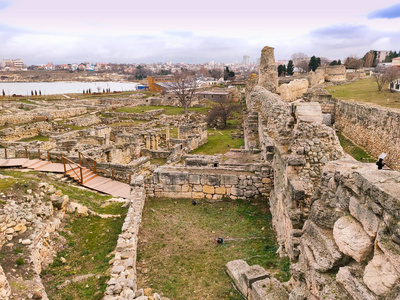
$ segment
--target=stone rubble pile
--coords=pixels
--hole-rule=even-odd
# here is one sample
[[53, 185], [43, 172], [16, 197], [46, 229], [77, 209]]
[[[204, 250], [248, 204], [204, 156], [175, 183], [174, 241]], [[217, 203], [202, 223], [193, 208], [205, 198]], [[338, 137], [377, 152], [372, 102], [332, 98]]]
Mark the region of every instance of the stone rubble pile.
[[[15, 277], [10, 273], [5, 277], [0, 276], [1, 281], [3, 282], [0, 286], [0, 295], [5, 294], [9, 294], [9, 287], [7, 281], [23, 282], [27, 285], [31, 286], [32, 290], [28, 291], [28, 296], [35, 292], [40, 299], [48, 299], [39, 275], [44, 268], [53, 261], [54, 255], [56, 254], [54, 238], [62, 239], [57, 232], [63, 218], [66, 205], [69, 201], [68, 196], [63, 196], [61, 192], [56, 190], [53, 186], [44, 182], [37, 185], [37, 191], [27, 190], [28, 194], [20, 198], [16, 198], [12, 195], [9, 197], [3, 194], [3, 198], [5, 203], [0, 210], [0, 247], [25, 247], [29, 254], [27, 262], [34, 275], [33, 278], [27, 278]], [[11, 289], [11, 294], [18, 292]]]

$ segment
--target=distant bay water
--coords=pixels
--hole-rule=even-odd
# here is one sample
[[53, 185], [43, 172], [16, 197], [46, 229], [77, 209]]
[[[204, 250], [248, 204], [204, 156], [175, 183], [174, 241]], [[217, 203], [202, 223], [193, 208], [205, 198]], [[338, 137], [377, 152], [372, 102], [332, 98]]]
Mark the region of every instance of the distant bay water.
[[65, 94], [77, 93], [81, 93], [90, 89], [92, 93], [110, 89], [111, 92], [118, 91], [136, 91], [138, 83], [114, 82], [108, 82], [18, 82], [0, 83], [0, 95], [2, 95], [3, 89], [6, 95], [13, 95], [13, 94], [26, 96], [30, 96], [32, 90], [34, 94], [36, 90], [38, 94], [40, 90], [42, 95]]

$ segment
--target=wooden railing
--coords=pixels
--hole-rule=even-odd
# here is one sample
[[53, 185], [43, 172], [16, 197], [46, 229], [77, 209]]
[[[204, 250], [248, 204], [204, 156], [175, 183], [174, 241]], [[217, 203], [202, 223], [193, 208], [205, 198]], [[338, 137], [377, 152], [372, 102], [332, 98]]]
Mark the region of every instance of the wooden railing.
[[[92, 172], [97, 173], [97, 164], [95, 160], [86, 155], [81, 152], [78, 152], [79, 156], [79, 165], [83, 166], [87, 166]], [[92, 162], [92, 166], [91, 164]]]
[[[70, 170], [68, 170], [69, 171], [73, 171], [73, 172], [76, 176], [78, 181], [82, 184], [84, 184], [83, 175], [83, 170], [82, 166], [65, 157], [62, 154], [61, 156], [62, 162], [64, 166], [64, 176], [67, 176], [67, 169], [67, 163], [70, 167]], [[77, 170], [77, 169], [79, 169], [78, 173]]]

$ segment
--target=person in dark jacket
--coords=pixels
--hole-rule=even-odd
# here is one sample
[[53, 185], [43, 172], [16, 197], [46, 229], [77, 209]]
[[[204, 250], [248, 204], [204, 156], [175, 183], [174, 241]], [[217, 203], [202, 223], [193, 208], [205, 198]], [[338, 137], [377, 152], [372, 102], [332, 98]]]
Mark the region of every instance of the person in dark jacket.
[[383, 159], [381, 158], [380, 157], [377, 163], [376, 161], [376, 165], [377, 165], [379, 170], [380, 170], [384, 167], [382, 166], [385, 166], [385, 163], [383, 163]]

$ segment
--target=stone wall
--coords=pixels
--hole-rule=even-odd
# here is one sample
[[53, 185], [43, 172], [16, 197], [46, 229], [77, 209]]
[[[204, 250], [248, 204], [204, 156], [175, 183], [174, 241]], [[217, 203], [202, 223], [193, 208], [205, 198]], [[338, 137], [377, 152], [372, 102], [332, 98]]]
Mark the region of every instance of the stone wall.
[[266, 46], [262, 50], [261, 54], [259, 71], [258, 84], [263, 87], [270, 91], [275, 92], [278, 86], [278, 74], [277, 69], [275, 63], [274, 52], [274, 48]]
[[[59, 227], [64, 216], [65, 207], [68, 201], [68, 196], [64, 196], [52, 186], [46, 183], [39, 183], [35, 191], [28, 190], [26, 195], [17, 199], [3, 195], [4, 203], [0, 211], [0, 247], [15, 248], [25, 248], [24, 253], [25, 262], [28, 268], [26, 272], [29, 276], [14, 277], [9, 269], [5, 270], [7, 278], [3, 278], [0, 271], [0, 281], [9, 281], [12, 295], [16, 299], [32, 298], [32, 295], [36, 295], [37, 299], [48, 299], [39, 275], [44, 268], [53, 261], [56, 252], [53, 241], [55, 237], [59, 240], [63, 239], [56, 231]], [[0, 287], [0, 296], [3, 291], [2, 289], [7, 288], [7, 282]], [[20, 286], [30, 286], [29, 290], [14, 288]], [[51, 194], [48, 200], [47, 194]]]
[[74, 119], [70, 121], [70, 125], [71, 124], [75, 126], [85, 127], [99, 124], [101, 123], [101, 119], [98, 117], [94, 115], [89, 115], [87, 116], [79, 117]]
[[369, 151], [373, 156], [377, 157], [383, 152], [389, 154], [385, 160], [390, 167], [396, 170], [400, 170], [400, 110], [396, 109], [391, 109], [374, 105], [351, 101], [338, 101], [336, 105], [335, 123], [337, 128], [346, 136], [354, 142]]
[[346, 79], [346, 67], [343, 65], [336, 65], [334, 66], [327, 66], [323, 68], [325, 71], [325, 81], [332, 82], [336, 82], [345, 81]]
[[1, 139], [5, 141], [15, 141], [27, 138], [34, 137], [43, 133], [46, 132], [53, 130], [53, 124], [48, 122], [37, 122], [39, 123], [35, 123], [23, 126], [11, 128], [8, 128], [1, 130], [0, 135]]
[[268, 196], [272, 186], [272, 181], [273, 173], [271, 168], [264, 167], [262, 171], [260, 166], [259, 171], [254, 173], [232, 168], [187, 167], [173, 167], [165, 166], [156, 169], [151, 177], [146, 180], [146, 191], [149, 196], [155, 197], [178, 198], [191, 198], [198, 199], [203, 198], [217, 200], [227, 197], [234, 199], [249, 199], [255, 197]]
[[400, 173], [393, 171], [378, 170], [374, 164], [365, 164], [348, 159], [342, 159], [327, 164], [324, 168], [320, 184], [314, 195], [309, 216], [301, 232], [299, 261], [291, 267], [292, 271], [294, 287], [290, 299], [299, 299], [316, 297], [318, 299], [400, 299], [400, 190]]
[[299, 79], [301, 80], [296, 80], [292, 81], [288, 84], [283, 84], [277, 88], [277, 91], [282, 99], [288, 101], [292, 101], [301, 98], [305, 92], [306, 94], [309, 84], [308, 80], [304, 79]]
[[104, 300], [136, 299], [145, 300], [151, 299], [156, 300], [168, 300], [168, 298], [162, 298], [156, 293], [150, 297], [144, 296], [143, 289], [138, 290], [137, 283], [137, 273], [136, 269], [138, 236], [142, 218], [142, 213], [145, 202], [146, 194], [144, 188], [143, 176], [137, 176], [132, 180], [131, 187], [131, 193], [130, 206], [122, 228], [122, 231], [118, 238], [115, 256], [112, 262], [111, 277], [107, 284]]

